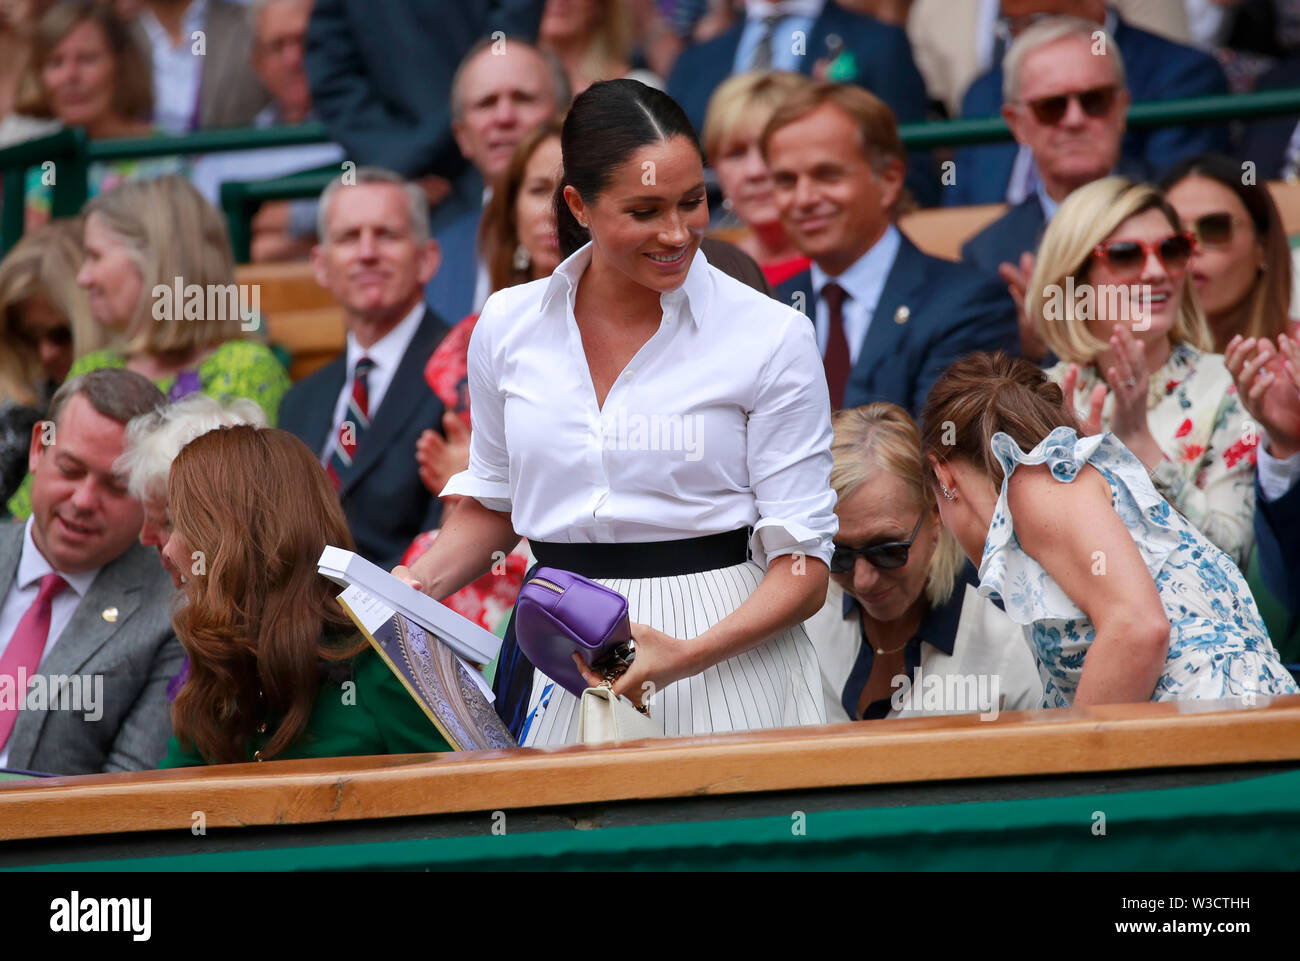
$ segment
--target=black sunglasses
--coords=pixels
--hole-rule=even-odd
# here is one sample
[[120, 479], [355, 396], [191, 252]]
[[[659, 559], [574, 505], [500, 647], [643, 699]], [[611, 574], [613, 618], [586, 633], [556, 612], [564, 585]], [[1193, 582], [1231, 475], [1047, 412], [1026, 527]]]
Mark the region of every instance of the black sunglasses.
[[1204, 215], [1196, 219], [1192, 225], [1192, 231], [1201, 245], [1209, 247], [1227, 246], [1231, 241], [1233, 230], [1233, 218], [1231, 214], [1226, 212], [1218, 212]]
[[831, 573], [846, 574], [853, 572], [858, 556], [879, 569], [890, 570], [901, 568], [907, 564], [910, 548], [918, 533], [925, 516], [922, 512], [908, 540], [904, 542], [890, 542], [872, 545], [859, 549], [838, 546], [834, 547], [830, 564]]
[[1117, 88], [1113, 85], [1028, 101], [1027, 104], [1039, 123], [1050, 126], [1060, 123], [1067, 111], [1071, 100], [1077, 99], [1084, 113], [1093, 118], [1101, 118], [1109, 113], [1116, 97]]

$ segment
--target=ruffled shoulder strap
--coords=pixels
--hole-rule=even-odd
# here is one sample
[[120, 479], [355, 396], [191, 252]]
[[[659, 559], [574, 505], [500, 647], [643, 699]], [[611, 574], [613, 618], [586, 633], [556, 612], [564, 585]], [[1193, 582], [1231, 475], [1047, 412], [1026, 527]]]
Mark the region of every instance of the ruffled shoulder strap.
[[1087, 616], [1032, 557], [1025, 553], [1015, 535], [1013, 519], [1008, 506], [1008, 481], [1019, 464], [1046, 464], [1055, 480], [1070, 484], [1086, 463], [1096, 468], [1107, 481], [1112, 493], [1112, 505], [1130, 531], [1153, 579], [1180, 542], [1179, 521], [1169, 504], [1156, 492], [1142, 463], [1110, 432], [1082, 438], [1071, 428], [1058, 427], [1026, 454], [1009, 435], [999, 431], [991, 440], [990, 449], [1004, 470], [1004, 479], [988, 534], [979, 571], [981, 595], [1000, 599], [1009, 616], [1020, 625], [1043, 619], [1075, 619]]

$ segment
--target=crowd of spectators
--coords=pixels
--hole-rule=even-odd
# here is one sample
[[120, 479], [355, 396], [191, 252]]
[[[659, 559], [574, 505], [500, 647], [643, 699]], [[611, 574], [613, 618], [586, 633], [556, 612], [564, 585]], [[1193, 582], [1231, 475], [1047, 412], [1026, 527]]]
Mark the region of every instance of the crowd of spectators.
[[[545, 0], [21, 0], [0, 4], [0, 149], [75, 128], [91, 141], [144, 140], [229, 128], [254, 132], [242, 150], [91, 161], [78, 216], [52, 218], [63, 159], [6, 174], [4, 221], [25, 227], [0, 270], [0, 676], [103, 673], [106, 711], [93, 723], [63, 711], [55, 724], [0, 704], [0, 768], [69, 774], [251, 760], [450, 749], [335, 601], [314, 563], [326, 544], [352, 549], [503, 637], [495, 706], [521, 744], [563, 743], [576, 737], [575, 701], [527, 663], [514, 638], [512, 605], [532, 566], [567, 558], [629, 594], [640, 657], [614, 691], [660, 690], [649, 711], [670, 735], [902, 716], [922, 710], [895, 697], [898, 677], [996, 676], [1000, 710], [1297, 692], [1283, 660], [1300, 659], [1300, 333], [1287, 222], [1269, 180], [1300, 178], [1300, 116], [1137, 127], [1135, 105], [1300, 84], [1300, 4], [1279, 0]], [[328, 173], [319, 197], [263, 202], [249, 222], [252, 261], [302, 264], [337, 305], [344, 329], [338, 356], [295, 383], [259, 312], [244, 301], [221, 199], [223, 183]], [[1000, 115], [1012, 140], [907, 150], [901, 124]], [[628, 449], [612, 422], [650, 414], [709, 425], [699, 449]], [[943, 257], [909, 235], [910, 214], [998, 204]], [[319, 121], [323, 143], [257, 146], [257, 132]], [[351, 679], [362, 710], [340, 706]]]

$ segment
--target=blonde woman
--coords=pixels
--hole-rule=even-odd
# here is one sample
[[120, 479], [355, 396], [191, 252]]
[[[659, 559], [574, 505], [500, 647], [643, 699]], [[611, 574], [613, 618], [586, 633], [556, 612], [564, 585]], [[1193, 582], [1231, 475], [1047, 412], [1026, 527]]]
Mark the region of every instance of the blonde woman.
[[[156, 180], [131, 182], [92, 200], [86, 207], [84, 239], [85, 260], [76, 280], [88, 293], [93, 320], [120, 337], [124, 347], [90, 352], [74, 364], [69, 376], [104, 367], [124, 367], [150, 378], [172, 402], [197, 391], [219, 399], [242, 396], [258, 403], [272, 425], [289, 381], [285, 369], [265, 345], [244, 332], [257, 319], [243, 320], [253, 299], [237, 295], [233, 263], [222, 218], [186, 180], [173, 174]], [[10, 509], [16, 517], [27, 516], [26, 485], [11, 500]]]
[[783, 227], [775, 204], [771, 176], [760, 149], [759, 136], [774, 112], [792, 93], [811, 84], [807, 77], [789, 72], [769, 71], [737, 74], [724, 81], [710, 98], [701, 137], [707, 159], [717, 175], [724, 197], [722, 206], [728, 214], [715, 224], [721, 235], [751, 256], [760, 265], [770, 286], [774, 288], [810, 267], [810, 260], [796, 246]]
[[49, 397], [66, 378], [75, 356], [104, 343], [102, 330], [91, 320], [86, 296], [74, 282], [81, 263], [79, 220], [55, 222], [26, 235], [0, 263], [0, 498], [6, 501], [26, 473], [32, 426], [43, 417]]
[[633, 69], [629, 60], [631, 49], [630, 26], [622, 0], [546, 0], [539, 27], [538, 47], [553, 53], [562, 66], [575, 96], [596, 81], [628, 77], [659, 89], [663, 88], [663, 80], [648, 69]]
[[868, 719], [919, 714], [1032, 709], [1042, 707], [1044, 687], [1021, 628], [975, 590], [979, 581], [954, 537], [942, 526], [934, 499], [927, 491], [918, 428], [906, 411], [893, 404], [875, 403], [835, 414], [831, 485], [836, 495], [839, 526], [831, 562], [831, 585], [824, 608], [804, 625], [815, 647], [822, 670], [828, 720]]
[[1062, 205], [1044, 233], [1025, 305], [1059, 362], [1046, 372], [1073, 404], [1086, 436], [1109, 430], [1143, 463], [1158, 491], [1216, 546], [1242, 565], [1253, 547], [1254, 469], [1257, 433], [1240, 403], [1222, 355], [1211, 353], [1211, 338], [1203, 310], [1187, 275], [1195, 243], [1168, 202], [1152, 187], [1112, 176], [1075, 190]]

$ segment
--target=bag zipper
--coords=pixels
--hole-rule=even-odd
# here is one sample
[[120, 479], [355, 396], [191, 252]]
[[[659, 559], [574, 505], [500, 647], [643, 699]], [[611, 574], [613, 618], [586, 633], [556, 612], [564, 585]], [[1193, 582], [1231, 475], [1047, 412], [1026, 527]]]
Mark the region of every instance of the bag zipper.
[[526, 582], [529, 584], [536, 584], [546, 588], [558, 594], [564, 594], [564, 590], [551, 582], [541, 578], [535, 577]]

